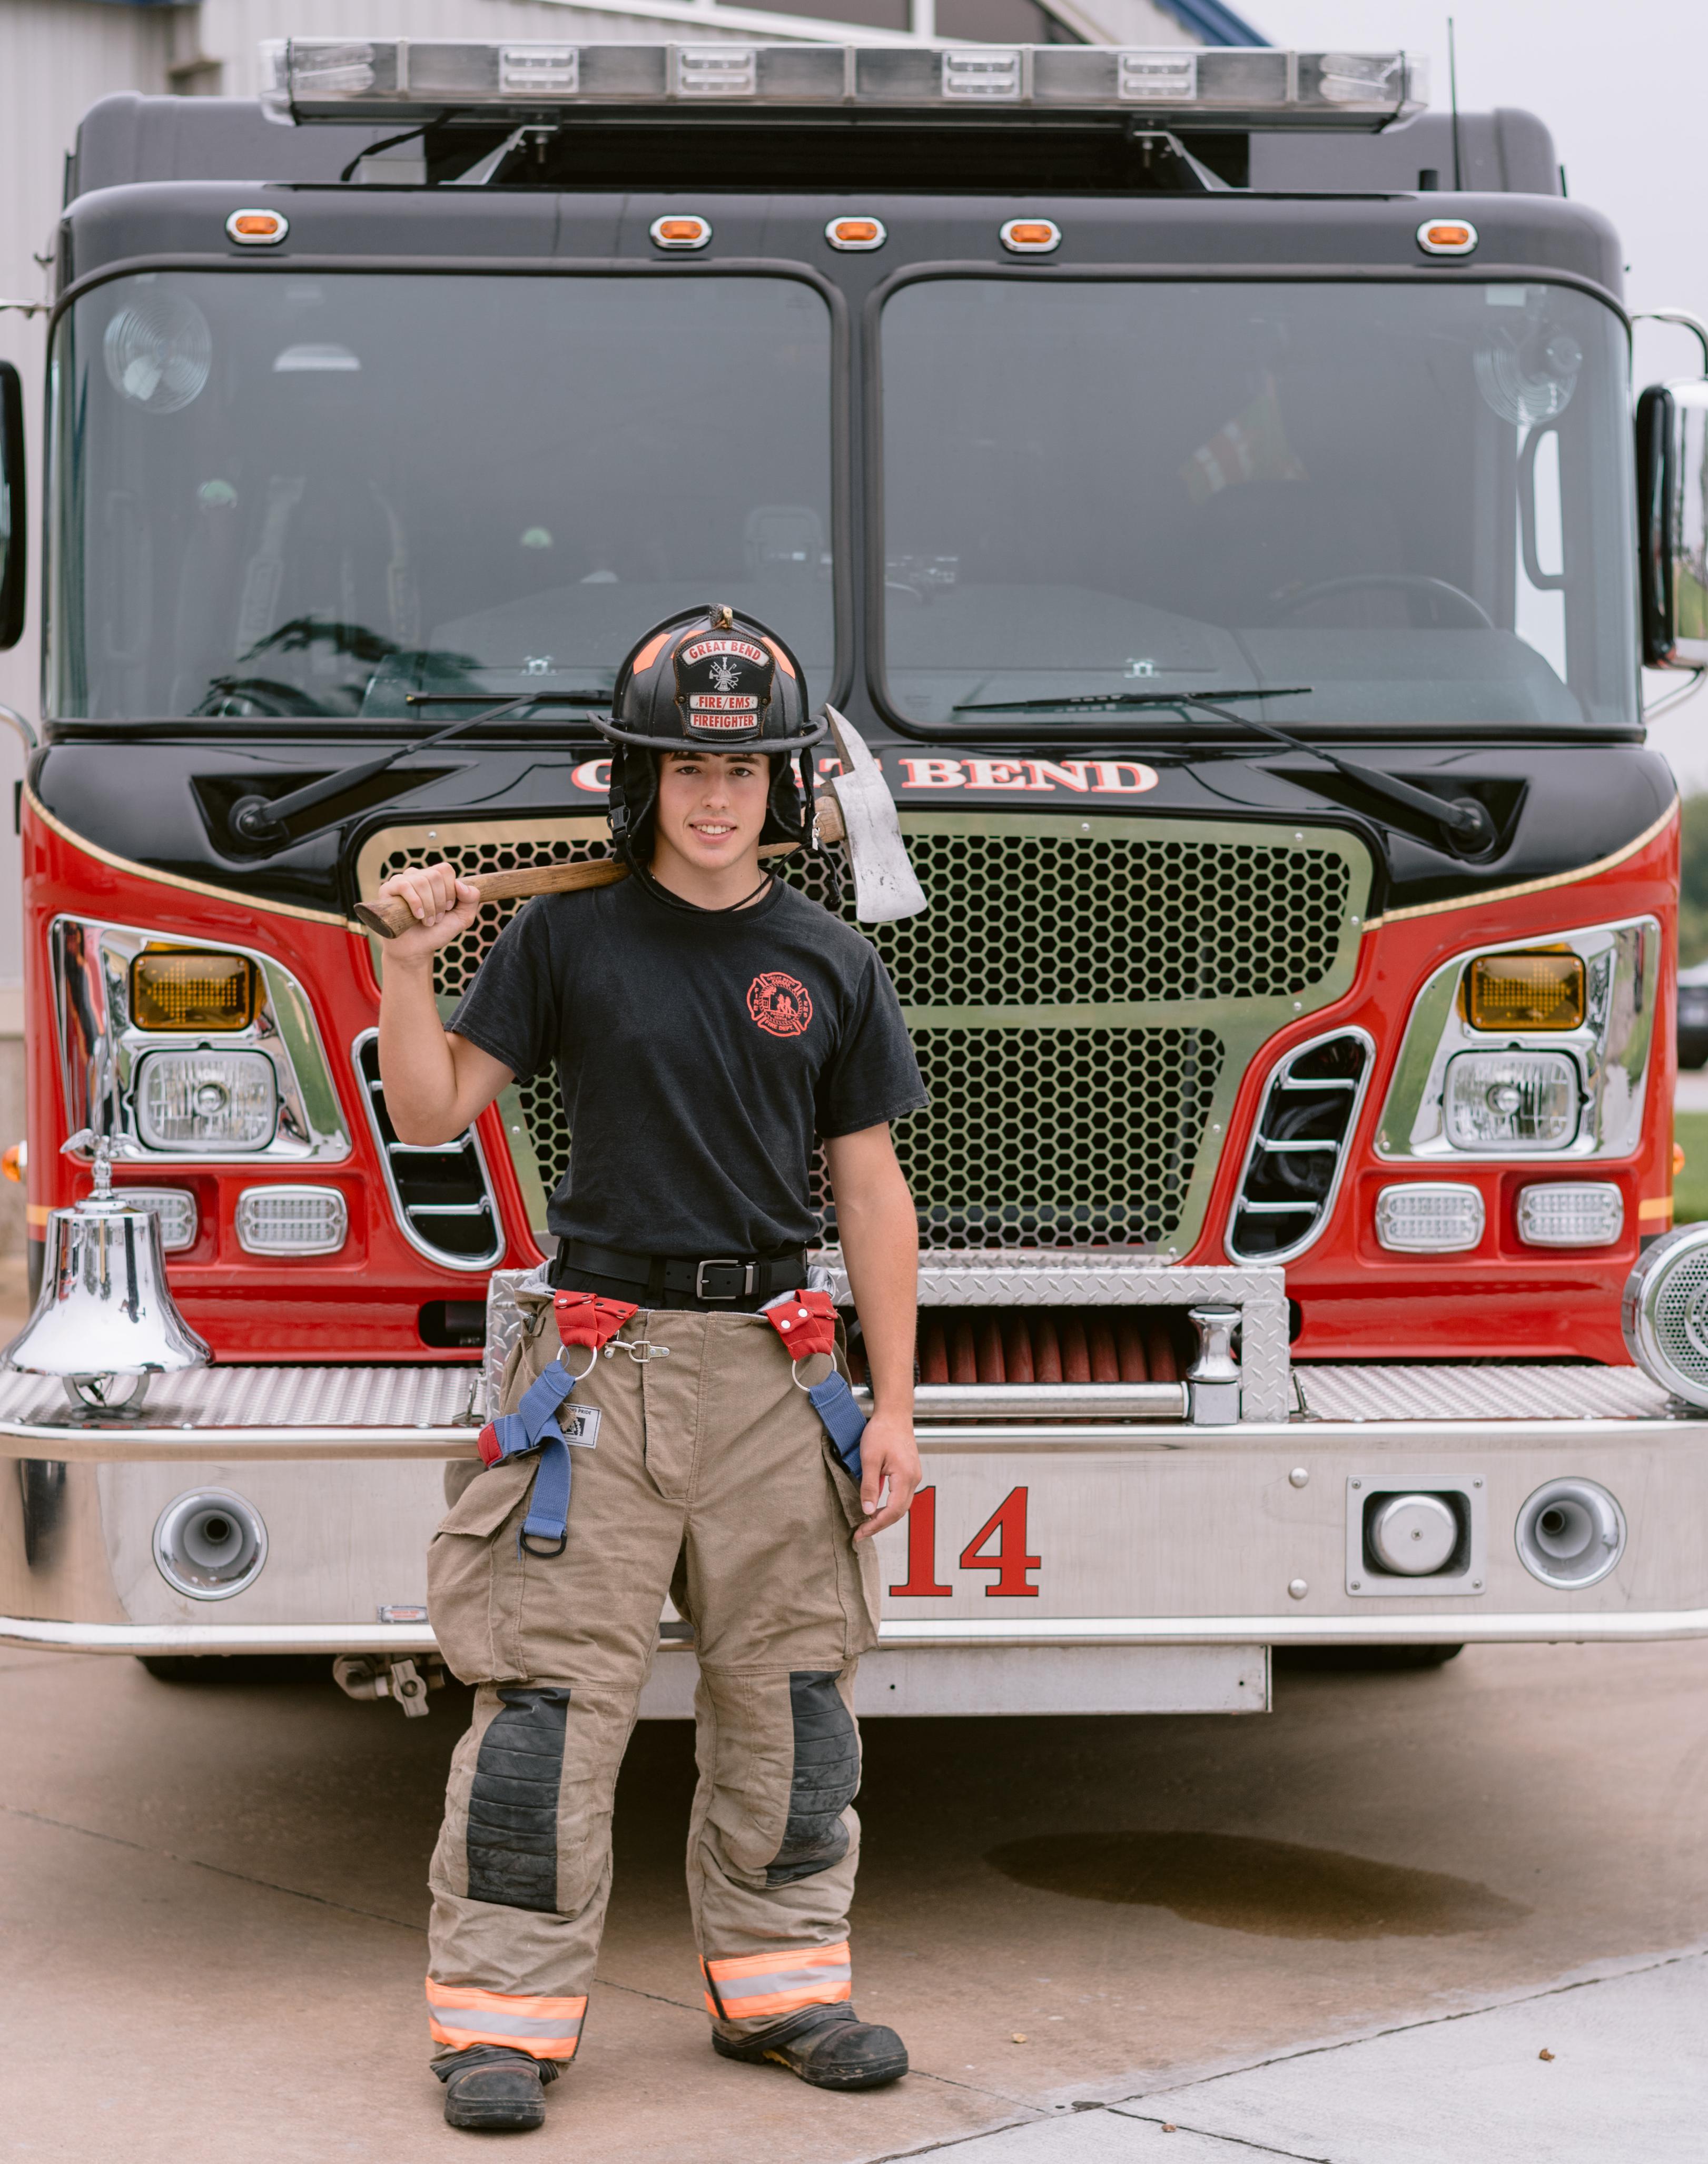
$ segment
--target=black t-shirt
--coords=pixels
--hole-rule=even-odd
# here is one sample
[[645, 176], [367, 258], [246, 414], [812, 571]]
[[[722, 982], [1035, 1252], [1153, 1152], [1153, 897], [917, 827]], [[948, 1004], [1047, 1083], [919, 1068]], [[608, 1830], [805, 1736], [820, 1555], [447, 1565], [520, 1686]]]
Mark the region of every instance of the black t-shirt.
[[570, 1170], [549, 1206], [549, 1231], [633, 1253], [680, 1258], [750, 1254], [807, 1244], [817, 1234], [808, 1184], [814, 1141], [858, 1132], [921, 1109], [928, 1100], [895, 991], [879, 955], [859, 933], [780, 880], [754, 906], [727, 913], [676, 911], [633, 878], [610, 886], [533, 900], [502, 933], [447, 1027], [527, 1079], [556, 1064], [573, 1144]]

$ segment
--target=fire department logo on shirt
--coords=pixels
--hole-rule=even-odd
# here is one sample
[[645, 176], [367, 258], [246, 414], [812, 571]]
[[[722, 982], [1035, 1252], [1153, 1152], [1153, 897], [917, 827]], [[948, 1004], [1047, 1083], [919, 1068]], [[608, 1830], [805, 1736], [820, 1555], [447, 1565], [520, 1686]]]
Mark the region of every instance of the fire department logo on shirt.
[[750, 1015], [761, 1031], [783, 1038], [803, 1034], [812, 1019], [812, 1003], [807, 988], [796, 978], [780, 972], [765, 972], [755, 978], [749, 987], [746, 1000]]

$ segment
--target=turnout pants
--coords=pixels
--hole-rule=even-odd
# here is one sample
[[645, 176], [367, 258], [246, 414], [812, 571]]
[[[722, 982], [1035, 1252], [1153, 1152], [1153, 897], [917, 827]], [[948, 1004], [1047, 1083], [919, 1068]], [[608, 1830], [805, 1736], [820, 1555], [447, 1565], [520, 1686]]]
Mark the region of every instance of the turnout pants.
[[[815, 2004], [847, 2001], [851, 1991], [848, 1915], [857, 1864], [859, 1746], [851, 1697], [857, 1656], [876, 1642], [877, 1568], [870, 1546], [852, 1547], [860, 1506], [768, 1320], [760, 1316], [657, 1310], [638, 1314], [601, 1355], [571, 1347], [570, 1367], [593, 1366], [569, 1402], [601, 1413], [594, 1447], [574, 1448], [566, 1548], [554, 1557], [520, 1552], [518, 1537], [539, 1458], [454, 1469], [447, 1486], [466, 1481], [432, 1542], [428, 1571], [431, 1620], [449, 1668], [478, 1689], [474, 1722], [455, 1752], [433, 1867], [428, 2014], [439, 2060], [474, 2044], [507, 2046], [558, 2063], [574, 2056], [585, 2016], [611, 1884], [610, 1824], [614, 1784], [654, 1654], [665, 1594], [692, 1626], [700, 1661], [696, 1710], [698, 1780], [688, 1836], [686, 1883], [708, 2013], [726, 2035], [746, 2035]], [[502, 1405], [508, 1411], [560, 1347], [549, 1295], [533, 1308], [505, 1377]]]

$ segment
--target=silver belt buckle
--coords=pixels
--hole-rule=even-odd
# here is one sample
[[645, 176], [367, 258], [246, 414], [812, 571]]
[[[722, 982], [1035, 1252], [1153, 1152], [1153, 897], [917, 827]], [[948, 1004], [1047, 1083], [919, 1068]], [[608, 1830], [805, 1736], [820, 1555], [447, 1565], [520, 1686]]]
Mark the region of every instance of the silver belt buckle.
[[[703, 1259], [696, 1265], [695, 1296], [698, 1300], [713, 1301], [751, 1297], [757, 1287], [758, 1265], [750, 1263], [744, 1264], [738, 1258]], [[739, 1288], [727, 1294], [708, 1291], [706, 1283], [706, 1272], [718, 1269], [728, 1269], [742, 1273]]]

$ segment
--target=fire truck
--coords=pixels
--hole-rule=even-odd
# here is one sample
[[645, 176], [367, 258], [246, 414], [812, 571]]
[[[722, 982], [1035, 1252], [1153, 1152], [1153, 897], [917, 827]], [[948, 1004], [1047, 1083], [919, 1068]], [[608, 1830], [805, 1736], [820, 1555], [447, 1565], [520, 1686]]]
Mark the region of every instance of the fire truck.
[[[260, 102], [113, 97], [83, 121], [57, 239], [39, 564], [26, 565], [21, 386], [5, 376], [3, 631], [18, 638], [26, 576], [41, 580], [44, 677], [21, 806], [27, 948], [29, 1215], [40, 1300], [0, 1382], [0, 1638], [169, 1662], [254, 1652], [332, 1655], [347, 1689], [423, 1711], [438, 1669], [423, 1574], [446, 1461], [470, 1457], [573, 1143], [553, 1076], [523, 1077], [455, 1142], [410, 1146], [389, 1125], [375, 1048], [385, 944], [356, 914], [394, 869], [432, 859], [528, 875], [609, 854], [598, 711], [632, 641], [674, 609], [724, 601], [778, 629], [877, 762], [928, 908], [867, 927], [898, 987], [932, 1098], [897, 1137], [919, 1211], [921, 1494], [880, 1545], [886, 1609], [859, 1689], [868, 1714], [1262, 1710], [1276, 1646], [1388, 1647], [1426, 1662], [1469, 1641], [1637, 1640], [1708, 1632], [1708, 1238], [1670, 1227], [1677, 803], [1644, 731], [1641, 669], [1706, 664], [1703, 382], [1656, 386], [1633, 407], [1617, 236], [1566, 192], [1546, 128], [1522, 112], [1436, 115], [1406, 54], [737, 42], [698, 45], [292, 40], [271, 48]], [[642, 1710], [687, 1711], [692, 1626], [667, 1611]], [[438, 958], [446, 1012], [516, 906], [513, 896]], [[833, 849], [778, 868], [836, 907]], [[828, 1197], [817, 1279], [846, 1295]]]

